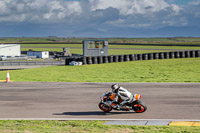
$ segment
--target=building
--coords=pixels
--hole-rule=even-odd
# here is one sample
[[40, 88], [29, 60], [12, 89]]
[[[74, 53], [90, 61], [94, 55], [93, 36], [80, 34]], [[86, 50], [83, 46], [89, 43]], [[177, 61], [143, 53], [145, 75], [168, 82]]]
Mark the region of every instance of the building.
[[83, 43], [83, 56], [108, 56], [108, 41], [106, 40], [84, 40]]
[[19, 44], [0, 44], [0, 56], [11, 56], [12, 57], [17, 56], [21, 56], [21, 48]]
[[44, 59], [49, 58], [49, 52], [47, 51], [28, 51], [27, 54], [27, 56], [36, 56], [38, 58], [43, 58]]

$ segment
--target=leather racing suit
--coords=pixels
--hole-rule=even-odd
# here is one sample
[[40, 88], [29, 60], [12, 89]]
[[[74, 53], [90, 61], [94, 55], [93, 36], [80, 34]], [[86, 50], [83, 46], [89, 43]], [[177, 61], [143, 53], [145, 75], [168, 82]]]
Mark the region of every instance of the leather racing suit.
[[[132, 92], [131, 94], [127, 89], [126, 89], [122, 87], [120, 87], [113, 92], [114, 94], [115, 92], [115, 97], [113, 101], [114, 102], [118, 103], [117, 104], [117, 108], [119, 109], [125, 106], [127, 102], [128, 103], [131, 102], [133, 98]], [[119, 97], [123, 100], [119, 105], [118, 102], [118, 101]]]

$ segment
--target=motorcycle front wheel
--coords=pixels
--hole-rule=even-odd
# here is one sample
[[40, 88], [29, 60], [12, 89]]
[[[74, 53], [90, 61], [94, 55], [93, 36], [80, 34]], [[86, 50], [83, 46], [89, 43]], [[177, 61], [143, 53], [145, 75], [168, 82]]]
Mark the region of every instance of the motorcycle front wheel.
[[142, 102], [138, 100], [132, 103], [132, 109], [137, 113], [142, 113], [146, 111], [147, 110], [147, 106], [142, 103]]
[[99, 108], [106, 113], [109, 113], [112, 109], [112, 107], [110, 106], [108, 106], [100, 102], [99, 104]]

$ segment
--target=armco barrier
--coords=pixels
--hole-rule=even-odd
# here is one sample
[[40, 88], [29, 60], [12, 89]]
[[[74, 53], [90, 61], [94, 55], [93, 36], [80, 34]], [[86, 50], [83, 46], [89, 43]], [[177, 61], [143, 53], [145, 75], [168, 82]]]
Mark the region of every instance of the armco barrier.
[[51, 66], [62, 65], [66, 65], [66, 62], [60, 61], [0, 61], [0, 66], [37, 66], [35, 65], [40, 66], [44, 66], [42, 65]]
[[90, 57], [67, 57], [66, 60], [65, 64], [68, 65], [72, 61], [79, 61], [83, 62], [83, 65], [90, 64], [99, 64], [106, 63], [119, 62], [132, 61], [147, 60], [162, 59], [166, 59], [183, 58], [193, 58], [200, 57], [200, 50], [192, 50], [190, 51], [182, 51], [168, 52], [152, 53], [138, 54], [120, 55], [101, 56], [97, 56], [93, 57], [89, 56]]

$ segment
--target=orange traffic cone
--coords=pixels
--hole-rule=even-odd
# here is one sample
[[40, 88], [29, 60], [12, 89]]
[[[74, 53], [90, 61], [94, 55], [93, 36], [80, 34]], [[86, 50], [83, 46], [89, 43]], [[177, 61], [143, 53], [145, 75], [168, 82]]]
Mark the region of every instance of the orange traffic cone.
[[7, 75], [6, 82], [10, 82], [10, 78], [9, 71], [7, 71]]

